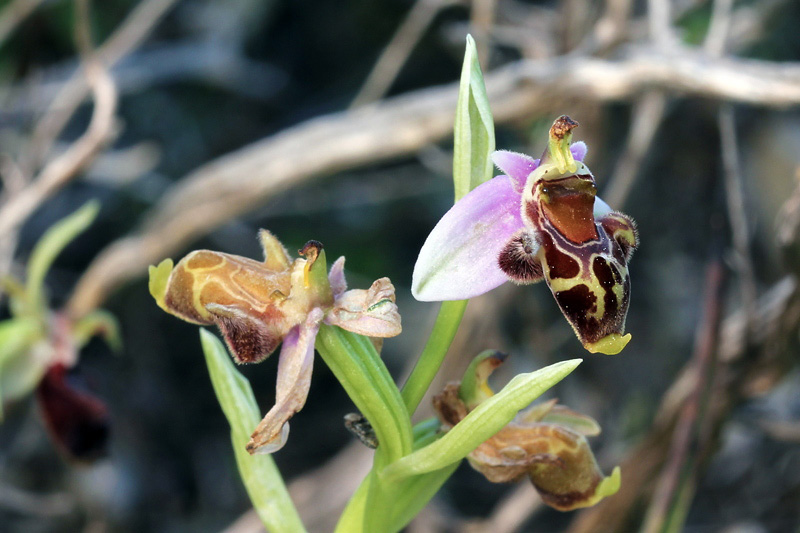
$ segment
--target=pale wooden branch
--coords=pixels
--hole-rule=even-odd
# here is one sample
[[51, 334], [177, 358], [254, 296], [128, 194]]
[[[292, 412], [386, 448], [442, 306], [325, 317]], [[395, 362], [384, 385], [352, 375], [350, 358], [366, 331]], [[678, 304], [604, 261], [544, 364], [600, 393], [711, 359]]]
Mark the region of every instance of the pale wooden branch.
[[[181, 249], [195, 239], [262, 203], [265, 199], [310, 178], [403, 156], [450, 135], [458, 88], [456, 83], [401, 95], [372, 106], [313, 119], [206, 164], [188, 175], [153, 209], [141, 231], [116, 242], [99, 255], [80, 280], [67, 309], [77, 317], [97, 307], [111, 291], [125, 281], [142, 275], [148, 266]], [[592, 99], [597, 101], [626, 100], [654, 87], [671, 92], [774, 107], [785, 107], [800, 104], [800, 63], [776, 64], [762, 61], [727, 58], [714, 60], [697, 51], [668, 55], [646, 48], [630, 50], [623, 59], [609, 60], [580, 57], [538, 63], [522, 61], [503, 68], [487, 76], [487, 88], [496, 122], [501, 123], [551, 111], [556, 103], [566, 98]]]
[[656, 133], [664, 118], [667, 101], [665, 93], [655, 90], [645, 94], [637, 100], [632, 109], [632, 122], [623, 152], [619, 158], [611, 177], [602, 195], [603, 199], [616, 209], [622, 210], [638, 175], [645, 157], [651, 146]]
[[15, 29], [41, 4], [43, 0], [13, 0], [0, 10], [0, 46], [4, 42]]
[[92, 90], [95, 106], [88, 128], [80, 138], [71, 145], [69, 149], [46, 165], [30, 183], [16, 194], [9, 196], [0, 209], [0, 235], [6, 235], [16, 230], [21, 223], [46, 199], [70, 180], [91, 161], [102, 148], [113, 132], [113, 121], [117, 100], [115, 86], [106, 69], [89, 48], [88, 35], [88, 14], [78, 9], [79, 16], [76, 31], [76, 41], [84, 57], [85, 75]]
[[[723, 320], [718, 350], [719, 364], [710, 397], [710, 417], [717, 421], [724, 419], [722, 415], [755, 390], [761, 393], [775, 384], [788, 369], [787, 359], [793, 358], [797, 349], [796, 332], [800, 324], [800, 294], [797, 281], [793, 276], [788, 276], [776, 284], [759, 299], [758, 311], [750, 324], [741, 310]], [[601, 531], [623, 531], [633, 527], [628, 522], [637, 509], [637, 502], [649, 495], [653, 488], [653, 482], [667, 457], [671, 437], [680, 414], [693, 392], [698, 378], [696, 366], [690, 361], [663, 397], [651, 429], [638, 445], [630, 451], [620, 463], [622, 472], [622, 484], [619, 493], [592, 508], [582, 511], [568, 528], [568, 533], [587, 533]], [[754, 331], [750, 347], [742, 343], [744, 330]]]
[[438, 13], [461, 0], [417, 0], [412, 7], [381, 54], [360, 90], [351, 104], [351, 108], [357, 108], [381, 99], [388, 91], [413, 50], [433, 21]]
[[[739, 280], [740, 294], [743, 309], [748, 316], [753, 316], [756, 310], [757, 296], [757, 288], [750, 244], [750, 235], [748, 219], [745, 203], [745, 196], [735, 124], [733, 107], [729, 104], [723, 104], [718, 113], [718, 120], [720, 135], [727, 209], [732, 238], [735, 257], [735, 264]], [[748, 338], [750, 332], [745, 332]]]
[[[32, 136], [31, 149], [26, 166], [32, 168], [45, 158], [55, 140], [93, 88], [92, 82], [78, 70], [65, 84], [50, 106], [48, 111], [36, 126]], [[156, 25], [177, 0], [145, 0], [134, 8], [125, 20], [95, 52], [97, 61], [109, 69], [142, 43]]]

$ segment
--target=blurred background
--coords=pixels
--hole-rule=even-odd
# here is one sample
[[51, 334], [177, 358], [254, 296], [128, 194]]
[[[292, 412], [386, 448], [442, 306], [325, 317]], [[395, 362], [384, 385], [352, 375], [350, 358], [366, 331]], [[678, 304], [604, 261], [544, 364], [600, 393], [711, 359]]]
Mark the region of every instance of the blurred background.
[[[497, 147], [539, 156], [553, 119], [564, 113], [581, 123], [574, 137], [589, 144], [587, 160], [606, 202], [636, 219], [642, 243], [631, 263], [633, 290], [627, 328], [634, 339], [618, 357], [586, 354], [543, 285], [502, 288], [473, 300], [434, 390], [459, 377], [470, 359], [484, 348], [498, 348], [513, 355], [492, 379], [498, 389], [514, 375], [564, 359], [584, 357], [585, 362], [552, 392], [562, 402], [599, 420], [604, 432], [590, 442], [605, 473], [621, 464], [624, 479], [620, 493], [590, 510], [563, 514], [542, 506], [530, 483], [494, 485], [463, 465], [408, 532], [658, 531], [659, 517], [685, 516], [684, 531], [770, 532], [800, 529], [800, 374], [798, 367], [800, 240], [800, 3], [791, 0], [717, 1], [311, 0], [1, 0], [0, 7], [0, 273], [22, 277], [32, 248], [48, 227], [94, 197], [102, 202], [98, 219], [59, 256], [46, 279], [51, 310], [73, 320], [103, 307], [119, 321], [124, 350], [116, 356], [100, 339], [87, 344], [71, 377], [106, 404], [111, 427], [105, 455], [94, 461], [72, 461], [49, 440], [34, 396], [8, 403], [0, 430], [0, 532], [255, 532], [261, 530], [236, 471], [228, 426], [214, 398], [195, 327], [158, 310], [147, 290], [146, 266], [202, 247], [258, 258], [257, 228], [272, 230], [293, 252], [311, 238], [323, 242], [331, 259], [345, 254], [350, 287], [365, 288], [377, 277], [389, 276], [397, 288], [404, 334], [384, 343], [383, 358], [401, 382], [424, 345], [438, 306], [414, 301], [409, 290], [414, 259], [431, 228], [452, 203], [452, 124], [466, 33], [476, 37], [497, 127]], [[347, 499], [369, 468], [372, 454], [346, 433], [341, 418], [354, 408], [326, 367], [318, 360], [307, 405], [292, 421], [292, 437], [275, 458], [310, 531], [330, 531]], [[265, 412], [274, 400], [276, 357], [244, 369]], [[427, 400], [416, 417], [431, 416]], [[10, 316], [4, 297], [0, 318]]]

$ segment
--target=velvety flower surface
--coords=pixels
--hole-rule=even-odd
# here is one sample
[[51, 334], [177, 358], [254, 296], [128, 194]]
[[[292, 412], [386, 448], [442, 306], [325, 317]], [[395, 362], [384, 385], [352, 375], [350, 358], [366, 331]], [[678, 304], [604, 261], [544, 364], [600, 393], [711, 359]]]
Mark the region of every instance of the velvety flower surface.
[[470, 298], [484, 293], [509, 280], [525, 284], [545, 280], [581, 342], [589, 351], [613, 354], [624, 348], [631, 336], [623, 333], [630, 292], [627, 264], [637, 243], [635, 225], [629, 217], [614, 211], [597, 196], [593, 174], [582, 161], [588, 151], [582, 142], [571, 144], [571, 130], [578, 124], [567, 117], [560, 117], [551, 128], [549, 145], [540, 161], [514, 152], [500, 151], [493, 153], [493, 162], [505, 173], [479, 186], [456, 203], [437, 224], [423, 246], [414, 269], [411, 291], [417, 299], [425, 301], [456, 300]]
[[150, 291], [159, 306], [167, 312], [194, 324], [218, 326], [236, 363], [256, 363], [265, 359], [282, 343], [279, 362], [275, 405], [256, 428], [246, 448], [252, 453], [271, 453], [280, 449], [287, 441], [289, 429], [288, 420], [303, 407], [308, 394], [313, 366], [314, 343], [322, 321], [365, 336], [381, 338], [396, 336], [401, 332], [401, 320], [395, 302], [394, 288], [388, 278], [380, 278], [367, 290], [347, 290], [344, 274], [344, 258], [338, 258], [328, 274], [322, 244], [311, 240], [300, 251], [302, 257], [292, 261], [281, 243], [269, 231], [261, 230], [260, 238], [265, 257], [263, 262], [225, 253], [203, 250], [190, 253], [175, 266], [169, 258], [150, 270]]
[[[600, 434], [600, 426], [590, 417], [575, 412], [551, 400], [519, 413], [514, 420], [468, 455], [469, 464], [492, 482], [512, 482], [528, 476], [546, 504], [559, 510], [566, 511], [594, 505], [605, 497], [615, 494], [620, 487], [620, 469], [615, 467], [610, 477], [603, 477], [585, 437]], [[486, 381], [490, 373], [504, 360], [504, 356], [497, 354], [483, 354], [472, 363], [462, 383], [449, 384], [434, 400], [434, 406], [445, 430], [453, 427], [484, 400], [493, 394]]]

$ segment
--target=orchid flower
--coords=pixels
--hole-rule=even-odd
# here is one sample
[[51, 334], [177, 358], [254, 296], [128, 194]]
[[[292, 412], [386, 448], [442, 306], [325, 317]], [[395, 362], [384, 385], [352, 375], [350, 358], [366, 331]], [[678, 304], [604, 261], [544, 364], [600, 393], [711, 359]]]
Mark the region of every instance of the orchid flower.
[[[604, 477], [585, 438], [599, 434], [601, 428], [593, 419], [557, 404], [557, 400], [550, 400], [520, 412], [515, 419], [471, 452], [467, 457], [471, 466], [482, 474], [491, 482], [499, 483], [515, 481], [527, 475], [546, 504], [563, 512], [593, 505], [605, 497], [615, 494], [620, 487], [620, 470], [617, 466], [609, 477]], [[450, 383], [434, 400], [434, 406], [446, 432], [466, 417], [468, 413], [494, 394], [486, 381], [495, 368], [504, 362], [506, 355], [489, 350], [475, 358], [465, 374], [461, 383]]]
[[344, 274], [344, 257], [338, 258], [327, 275], [324, 249], [321, 243], [311, 240], [298, 252], [305, 257], [292, 261], [281, 243], [269, 231], [261, 230], [260, 238], [265, 257], [263, 262], [225, 253], [203, 250], [191, 252], [173, 268], [173, 261], [168, 258], [156, 267], [150, 266], [150, 291], [159, 306], [167, 312], [191, 323], [218, 326], [236, 363], [259, 363], [267, 357], [283, 342], [278, 369], [276, 403], [255, 430], [247, 447], [249, 453], [272, 453], [283, 447], [289, 434], [288, 420], [304, 406], [310, 386], [315, 340], [322, 322], [363, 335], [380, 338], [396, 336], [401, 332], [401, 321], [395, 302], [394, 288], [388, 278], [380, 278], [367, 290], [347, 290]]
[[631, 217], [614, 211], [596, 195], [595, 177], [583, 162], [588, 148], [583, 142], [570, 143], [576, 122], [563, 115], [552, 125], [548, 146], [540, 160], [509, 151], [495, 151], [491, 158], [503, 174], [478, 186], [456, 203], [435, 226], [422, 248], [413, 272], [412, 291], [417, 300], [434, 301], [467, 299], [487, 292], [510, 280], [516, 283], [527, 284], [545, 280], [562, 311], [586, 349], [594, 353], [617, 354], [631, 339], [624, 329], [630, 294], [629, 261], [638, 241], [635, 225]]

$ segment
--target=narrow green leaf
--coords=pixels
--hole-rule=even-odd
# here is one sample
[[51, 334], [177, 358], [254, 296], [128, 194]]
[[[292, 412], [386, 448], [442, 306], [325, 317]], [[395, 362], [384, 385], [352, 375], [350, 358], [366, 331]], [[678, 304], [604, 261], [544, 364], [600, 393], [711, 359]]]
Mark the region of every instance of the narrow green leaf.
[[231, 438], [238, 468], [243, 481], [254, 507], [268, 531], [275, 533], [280, 532], [298, 532], [305, 531], [278, 469], [271, 455], [250, 455], [245, 448], [251, 433], [260, 420], [260, 413], [248, 380], [237, 371], [225, 347], [211, 332], [201, 329], [201, 341], [213, 387], [221, 407], [231, 427]]
[[60, 220], [48, 229], [37, 243], [29, 259], [27, 270], [26, 290], [28, 302], [33, 311], [42, 305], [42, 288], [45, 277], [53, 262], [63, 249], [90, 225], [94, 220], [99, 211], [100, 206], [99, 202], [93, 200], [88, 202], [72, 214]]
[[88, 314], [76, 322], [73, 330], [73, 334], [75, 341], [79, 348], [83, 347], [94, 335], [101, 335], [106, 342], [113, 351], [118, 354], [122, 351], [122, 342], [118, 323], [115, 317], [110, 312], [103, 310], [97, 310]]
[[408, 413], [402, 400], [401, 395], [379, 355], [368, 338], [344, 330], [338, 327], [322, 324], [316, 340], [316, 348], [323, 360], [333, 373], [357, 408], [367, 419], [375, 431], [379, 441], [379, 449], [385, 453], [380, 456], [389, 461], [396, 460], [412, 450], [412, 430]]
[[454, 129], [454, 150], [453, 173], [456, 202], [473, 189], [492, 177], [492, 164], [490, 156], [495, 149], [494, 125], [478, 57], [474, 39], [468, 35], [460, 82]]
[[32, 348], [44, 335], [41, 324], [38, 320], [28, 317], [21, 317], [7, 320], [0, 322], [0, 420], [2, 420], [2, 407], [5, 402], [23, 397], [32, 391], [38, 383], [46, 367], [46, 362], [43, 357], [37, 357]]
[[455, 462], [443, 468], [418, 476], [406, 479], [397, 487], [396, 496], [388, 507], [390, 513], [388, 530], [394, 532], [399, 531], [409, 523], [428, 503], [436, 494], [442, 486], [451, 476], [459, 466], [459, 462]]
[[573, 371], [583, 360], [575, 359], [554, 364], [535, 372], [517, 375], [499, 392], [479, 405], [445, 435], [431, 444], [391, 464], [381, 474], [386, 482], [396, 481], [409, 476], [418, 475], [441, 469], [464, 458], [473, 450], [496, 433], [512, 420], [518, 412]]

